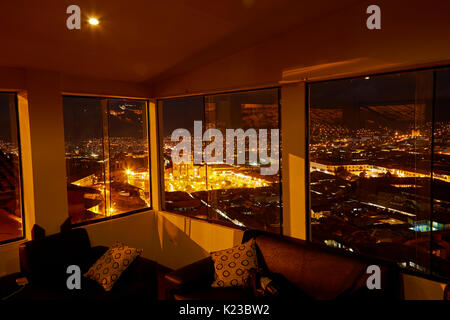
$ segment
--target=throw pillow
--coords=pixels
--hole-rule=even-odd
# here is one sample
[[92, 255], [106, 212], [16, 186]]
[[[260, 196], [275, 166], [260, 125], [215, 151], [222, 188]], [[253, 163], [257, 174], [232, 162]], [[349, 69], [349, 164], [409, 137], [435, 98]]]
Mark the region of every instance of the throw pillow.
[[247, 286], [249, 278], [249, 270], [258, 268], [255, 239], [251, 239], [246, 243], [227, 249], [211, 253], [212, 260], [214, 261], [215, 275], [215, 279], [211, 287], [224, 287]]
[[98, 282], [106, 291], [110, 291], [120, 276], [135, 259], [141, 254], [142, 250], [126, 246], [118, 241], [116, 244], [109, 248], [107, 252], [95, 262], [93, 266], [83, 275], [86, 277], [92, 279]]

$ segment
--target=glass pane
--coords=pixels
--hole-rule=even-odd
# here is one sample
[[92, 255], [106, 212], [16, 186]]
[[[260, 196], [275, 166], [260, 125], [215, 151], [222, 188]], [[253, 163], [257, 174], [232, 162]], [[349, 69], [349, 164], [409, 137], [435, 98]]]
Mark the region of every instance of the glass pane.
[[194, 137], [194, 121], [203, 121], [204, 115], [203, 96], [192, 97], [172, 99], [159, 101], [159, 108], [161, 116], [160, 127], [160, 131], [163, 167], [164, 169], [164, 194], [165, 210], [172, 212], [186, 214], [190, 216], [203, 219], [207, 219], [207, 207], [204, 201], [206, 199], [204, 195], [206, 191], [206, 169], [202, 162], [199, 164], [194, 164], [192, 152], [196, 152], [193, 147], [193, 138], [191, 141], [188, 163], [173, 163], [172, 158], [172, 150], [181, 140], [177, 138], [172, 141], [172, 133], [177, 129], [184, 129], [188, 131], [191, 137]]
[[[164, 160], [165, 210], [205, 219], [276, 232], [280, 231], [281, 198], [280, 200], [279, 122], [278, 88], [246, 92], [218, 95], [181, 98], [163, 100], [159, 102], [161, 147]], [[180, 145], [184, 140], [177, 136], [172, 137], [176, 129], [184, 129], [190, 140], [186, 144], [187, 159], [182, 163], [175, 163], [171, 154], [185, 154]], [[227, 139], [227, 129], [239, 134], [235, 129], [241, 129], [243, 139], [239, 140], [237, 136]], [[274, 171], [263, 175], [261, 172], [270, 168]], [[242, 145], [237, 146], [238, 141], [244, 141]], [[246, 133], [254, 139], [245, 138]], [[228, 146], [230, 151], [227, 157]]]
[[102, 106], [106, 99], [96, 98], [63, 96], [63, 103], [66, 158], [66, 166], [68, 189], [68, 200], [69, 214], [72, 223], [77, 223], [100, 218], [104, 218], [107, 214], [105, 196], [106, 192], [105, 183], [105, 162], [103, 136], [103, 123]]
[[142, 101], [115, 99], [108, 99], [108, 134], [109, 158], [110, 163], [109, 168], [110, 194], [110, 214], [117, 214], [150, 207], [150, 188], [149, 165], [148, 139], [147, 124], [147, 103]]
[[65, 135], [69, 212], [72, 223], [78, 223], [107, 217], [136, 210], [150, 207], [150, 187], [147, 112], [147, 103], [143, 101], [120, 99], [63, 96]]
[[433, 217], [432, 221], [433, 255], [433, 272], [438, 275], [450, 278], [450, 69], [436, 70], [436, 94], [434, 120], [434, 137], [433, 144], [434, 148], [433, 161]]
[[20, 154], [18, 136], [18, 126], [16, 99], [15, 94], [9, 93], [0, 93], [0, 242], [19, 238], [23, 237], [23, 228], [21, 196], [20, 165]]
[[310, 154], [310, 172], [311, 226], [312, 240], [366, 255], [379, 257], [393, 261], [404, 267], [430, 273], [430, 250], [431, 208], [430, 203], [431, 182], [431, 131], [433, 88], [433, 71], [422, 71], [317, 83], [310, 85]]
[[[280, 199], [279, 120], [278, 89], [261, 90], [227, 94], [205, 96], [205, 129], [215, 129], [221, 132], [223, 150], [220, 159], [207, 162], [207, 179], [209, 214], [210, 219], [220, 221], [231, 222], [240, 226], [274, 232], [280, 232], [281, 197]], [[273, 172], [265, 174], [263, 168], [267, 169], [272, 168]], [[265, 144], [261, 144], [263, 139]]]

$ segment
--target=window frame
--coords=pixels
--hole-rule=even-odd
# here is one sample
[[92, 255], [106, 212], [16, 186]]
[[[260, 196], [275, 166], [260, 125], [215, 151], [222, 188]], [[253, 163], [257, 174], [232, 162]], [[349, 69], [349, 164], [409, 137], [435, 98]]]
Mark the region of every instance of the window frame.
[[[278, 122], [278, 126], [280, 133], [282, 132], [281, 101], [281, 86], [265, 86], [263, 87], [238, 89], [200, 93], [198, 93], [158, 98], [155, 99], [157, 124], [157, 149], [159, 154], [158, 159], [159, 174], [158, 185], [160, 190], [159, 195], [160, 211], [164, 212], [164, 213], [176, 215], [210, 224], [214, 224], [223, 226], [238, 230], [246, 231], [248, 228], [236, 225], [231, 222], [219, 220], [211, 219], [209, 215], [206, 219], [201, 218], [189, 215], [188, 213], [180, 212], [166, 211], [165, 204], [165, 199], [164, 195], [165, 191], [164, 168], [161, 164], [163, 151], [162, 146], [162, 128], [160, 124], [162, 120], [162, 111], [160, 107], [160, 102], [174, 99], [178, 99], [196, 97], [202, 97], [203, 103], [203, 109], [205, 106], [205, 98], [208, 96], [212, 96], [228, 94], [251, 92], [272, 89], [277, 90]], [[283, 196], [282, 192], [283, 188], [282, 177], [282, 133], [279, 136], [279, 149], [280, 163], [279, 168], [280, 200], [281, 204], [280, 209], [280, 226], [278, 234], [283, 235]]]
[[22, 236], [2, 241], [0, 241], [0, 246], [2, 245], [20, 241], [26, 239], [26, 219], [24, 199], [23, 176], [23, 169], [22, 160], [23, 162], [22, 153], [22, 145], [21, 141], [19, 113], [18, 98], [18, 92], [12, 91], [1, 91], [0, 93], [13, 94], [14, 96], [14, 104], [16, 123], [18, 151], [18, 165], [19, 181], [20, 201], [22, 225]]
[[[403, 73], [425, 71], [429, 71], [433, 72], [432, 122], [431, 126], [432, 130], [430, 145], [431, 149], [431, 164], [430, 177], [431, 181], [430, 200], [431, 206], [433, 203], [433, 183], [432, 183], [434, 168], [433, 158], [434, 152], [434, 137], [435, 115], [436, 85], [436, 71], [450, 68], [450, 64], [440, 64], [438, 65], [430, 65], [418, 67], [408, 67], [384, 71], [377, 71], [340, 77], [332, 77], [324, 79], [312, 80], [305, 79], [305, 87], [305, 137], [306, 141], [305, 146], [305, 182], [306, 186], [305, 191], [305, 219], [306, 241], [312, 244], [311, 220], [310, 177], [310, 91], [310, 86], [314, 84], [321, 83], [345, 80], [359, 79], [365, 77], [373, 77]], [[430, 264], [430, 272], [428, 273], [405, 267], [402, 267], [391, 261], [384, 259], [337, 248], [328, 246], [325, 244], [313, 243], [340, 256], [347, 257], [358, 257], [363, 259], [367, 259], [373, 262], [391, 266], [400, 273], [439, 282], [446, 283], [450, 282], [450, 275], [447, 277], [434, 274]], [[430, 246], [433, 244], [432, 233], [432, 229], [430, 232]], [[430, 250], [430, 258], [433, 254]], [[433, 214], [431, 210], [431, 219]]]
[[[151, 156], [150, 121], [150, 100], [147, 98], [123, 97], [119, 96], [97, 95], [67, 93], [62, 93], [61, 98], [67, 97], [76, 98], [97, 98], [109, 100], [116, 100], [125, 99], [143, 101], [146, 103], [146, 118], [145, 116], [146, 123], [147, 137], [148, 155], [149, 187], [150, 202], [150, 206], [146, 208], [138, 209], [113, 215], [107, 217], [89, 220], [84, 221], [76, 223], [70, 223], [70, 219], [69, 212], [67, 212], [67, 219], [68, 219], [70, 228], [72, 229], [98, 223], [109, 221], [115, 219], [121, 218], [140, 213], [142, 213], [154, 210], [153, 200], [152, 179], [153, 174], [151, 168], [152, 154]], [[109, 123], [108, 125], [108, 135], [109, 133]], [[102, 140], [104, 139], [102, 136]]]

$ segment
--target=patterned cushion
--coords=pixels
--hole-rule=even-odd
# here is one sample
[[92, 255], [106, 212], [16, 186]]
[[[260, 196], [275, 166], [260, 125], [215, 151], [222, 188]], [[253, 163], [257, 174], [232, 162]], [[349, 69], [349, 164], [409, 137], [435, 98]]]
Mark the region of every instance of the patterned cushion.
[[232, 248], [211, 253], [212, 260], [214, 261], [215, 273], [215, 279], [211, 287], [230, 287], [247, 285], [249, 277], [249, 270], [258, 268], [256, 253], [256, 247], [255, 240], [251, 239], [250, 241]]
[[141, 254], [142, 250], [129, 247], [119, 242], [109, 248], [107, 252], [95, 262], [93, 266], [83, 275], [98, 282], [106, 291], [110, 291], [124, 270]]

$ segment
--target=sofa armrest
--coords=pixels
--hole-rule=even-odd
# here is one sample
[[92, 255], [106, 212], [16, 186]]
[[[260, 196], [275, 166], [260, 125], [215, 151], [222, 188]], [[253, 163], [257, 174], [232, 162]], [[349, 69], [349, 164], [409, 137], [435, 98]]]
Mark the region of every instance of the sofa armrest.
[[202, 284], [206, 285], [212, 282], [214, 278], [214, 264], [210, 256], [206, 258], [198, 261], [181, 268], [168, 273], [165, 275], [166, 289], [168, 293], [171, 291], [180, 289], [188, 287], [193, 285], [197, 286]]

